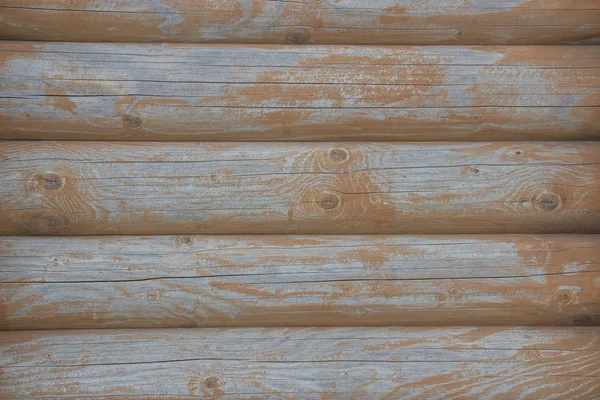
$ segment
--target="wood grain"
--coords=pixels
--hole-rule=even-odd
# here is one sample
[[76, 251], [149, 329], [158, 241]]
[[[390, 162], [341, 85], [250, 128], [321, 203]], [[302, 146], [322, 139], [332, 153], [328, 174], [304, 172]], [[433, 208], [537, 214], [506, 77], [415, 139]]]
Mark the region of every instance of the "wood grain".
[[405, 236], [116, 236], [49, 238], [0, 237], [0, 291], [4, 309], [0, 321], [0, 329], [123, 328], [257, 326], [439, 325], [600, 325], [600, 235], [531, 235]]
[[406, 233], [600, 233], [600, 142], [492, 143], [321, 143], [53, 142], [16, 141], [3, 143], [0, 153], [0, 169], [3, 174], [0, 189], [0, 235], [173, 234]]
[[0, 359], [4, 368], [0, 378], [0, 397], [13, 399], [32, 398], [145, 398], [178, 399], [190, 398], [281, 399], [465, 399], [470, 398], [501, 399], [564, 399], [593, 400], [600, 395], [600, 337], [598, 328], [517, 328], [494, 327], [413, 328], [351, 328], [264, 329], [109, 330], [0, 332]]
[[600, 4], [593, 0], [566, 1], [562, 0], [384, 0], [372, 1], [350, 0], [289, 1], [249, 0], [216, 1], [212, 0], [139, 0], [117, 1], [91, 0], [3, 0], [1, 8], [0, 38], [19, 40], [154, 42], [196, 42], [326, 44], [543, 44], [598, 43], [600, 36]]
[[284, 140], [288, 141], [371, 140], [433, 141], [464, 140], [600, 140], [600, 46], [374, 46], [325, 46], [134, 44], [0, 42], [0, 139], [123, 140]]

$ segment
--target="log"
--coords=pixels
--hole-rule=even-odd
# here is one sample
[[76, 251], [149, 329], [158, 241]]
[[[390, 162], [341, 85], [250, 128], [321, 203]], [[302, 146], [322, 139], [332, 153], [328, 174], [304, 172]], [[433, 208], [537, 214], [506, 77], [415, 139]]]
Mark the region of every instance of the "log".
[[600, 393], [600, 344], [598, 328], [567, 328], [553, 327], [531, 328], [480, 327], [412, 328], [269, 328], [231, 329], [41, 331], [0, 332], [0, 359], [4, 368], [0, 378], [0, 397], [13, 399], [48, 398], [158, 398], [162, 399], [209, 398], [255, 399], [259, 398], [306, 399], [457, 399], [474, 398], [497, 399], [565, 399], [594, 400]]
[[561, 0], [496, 0], [492, 2], [478, 0], [383, 0], [373, 1], [349, 0], [298, 2], [294, 1], [242, 0], [223, 1], [201, 0], [139, 0], [117, 1], [88, 0], [3, 0], [1, 9], [0, 38], [16, 40], [101, 41], [122, 42], [184, 42], [326, 44], [540, 44], [598, 43], [600, 36], [600, 5], [594, 0], [565, 1]]
[[325, 46], [134, 44], [0, 42], [2, 80], [0, 84], [0, 139], [107, 140], [161, 140], [276, 141], [384, 140], [388, 141], [591, 140], [600, 140], [600, 46], [412, 46]]
[[407, 233], [411, 234], [458, 233], [600, 233], [600, 142], [394, 143], [307, 143], [57, 142], [16, 141], [3, 143], [0, 153], [0, 170], [3, 174], [0, 189], [0, 235], [208, 234], [324, 234]]
[[4, 308], [0, 324], [2, 330], [84, 328], [157, 328], [245, 326], [462, 325], [600, 325], [600, 235], [543, 235], [391, 236], [116, 236], [51, 238], [0, 237], [0, 286]]

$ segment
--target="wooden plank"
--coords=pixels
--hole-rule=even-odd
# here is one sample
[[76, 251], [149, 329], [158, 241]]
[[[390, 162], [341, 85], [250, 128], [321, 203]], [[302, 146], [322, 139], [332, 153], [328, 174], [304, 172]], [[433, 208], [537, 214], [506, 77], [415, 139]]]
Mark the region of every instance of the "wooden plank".
[[543, 44], [598, 43], [600, 36], [600, 4], [594, 0], [565, 1], [561, 0], [422, 0], [418, 1], [400, 0], [367, 1], [349, 0], [297, 2], [291, 1], [245, 0], [220, 1], [206, 0], [140, 0], [118, 1], [88, 0], [3, 0], [1, 9], [0, 38], [16, 40], [101, 41], [124, 42], [196, 42], [326, 44]]
[[287, 328], [147, 330], [37, 331], [0, 332], [0, 359], [4, 368], [0, 378], [1, 398], [86, 398], [90, 397], [183, 399], [189, 397], [251, 399], [263, 398], [302, 399], [457, 399], [474, 398], [497, 399], [597, 399], [600, 394], [600, 328], [516, 328], [494, 327], [412, 328], [351, 328], [291, 329]]
[[600, 142], [404, 143], [310, 143], [50, 142], [18, 141], [3, 143], [0, 153], [0, 170], [4, 172], [0, 189], [0, 235], [173, 234], [406, 233], [600, 233]]
[[181, 45], [0, 42], [2, 80], [0, 84], [0, 138], [80, 140], [94, 139], [155, 140], [417, 140], [600, 140], [600, 46], [487, 46], [465, 47], [450, 46], [420, 47], [394, 46], [319, 46]]
[[128, 328], [256, 326], [439, 325], [600, 325], [600, 235], [531, 235], [407, 236], [260, 236], [117, 236], [50, 238], [1, 237], [0, 242], [0, 286], [4, 308], [0, 321], [0, 329]]

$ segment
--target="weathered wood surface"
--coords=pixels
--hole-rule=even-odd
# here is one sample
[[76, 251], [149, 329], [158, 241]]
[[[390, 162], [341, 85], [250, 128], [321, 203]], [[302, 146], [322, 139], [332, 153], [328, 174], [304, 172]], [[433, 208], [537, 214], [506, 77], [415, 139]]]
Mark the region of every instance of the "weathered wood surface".
[[0, 42], [1, 65], [0, 98], [0, 139], [249, 140], [428, 140], [587, 140], [600, 138], [600, 46], [494, 46], [460, 47], [455, 46], [413, 47], [326, 46], [168, 45], [8, 42]]
[[562, 399], [593, 400], [600, 396], [600, 328], [514, 328], [492, 327], [416, 328], [352, 328], [290, 328], [143, 330], [39, 331], [0, 333], [0, 358], [3, 368], [0, 378], [0, 397], [5, 398], [55, 398], [96, 396], [106, 398], [157, 398], [166, 399], [201, 398], [362, 399]]
[[600, 325], [600, 235], [531, 235], [407, 236], [116, 236], [51, 238], [0, 237], [0, 292], [4, 306], [0, 329], [123, 328], [257, 326], [435, 325]]
[[600, 142], [394, 143], [297, 143], [79, 142], [18, 141], [4, 142], [0, 150], [0, 169], [3, 174], [0, 189], [0, 235], [175, 234], [402, 233], [600, 233]]
[[543, 44], [598, 43], [600, 36], [600, 3], [594, 0], [565, 1], [561, 0], [380, 0], [374, 1], [352, 0], [289, 1], [245, 0], [218, 1], [210, 0], [130, 0], [126, 1], [78, 0], [3, 0], [0, 10], [0, 38], [18, 40], [156, 42], [200, 42], [322, 44]]

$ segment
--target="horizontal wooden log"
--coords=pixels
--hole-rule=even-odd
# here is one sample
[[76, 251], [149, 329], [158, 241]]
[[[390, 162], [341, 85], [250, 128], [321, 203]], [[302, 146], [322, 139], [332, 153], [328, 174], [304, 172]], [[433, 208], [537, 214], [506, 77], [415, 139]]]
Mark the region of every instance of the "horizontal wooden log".
[[155, 42], [196, 42], [326, 44], [546, 44], [597, 43], [600, 37], [600, 4], [593, 0], [496, 0], [492, 1], [476, 0], [383, 0], [374, 1], [348, 0], [299, 2], [295, 1], [241, 0], [224, 1], [202, 0], [131, 0], [125, 1], [77, 0], [3, 0], [1, 8], [0, 38], [18, 40]]
[[148, 140], [397, 140], [436, 141], [459, 140], [600, 140], [600, 46], [518, 46], [438, 47], [301, 46], [181, 45], [0, 42], [0, 138], [76, 140], [101, 139]]
[[122, 236], [50, 238], [0, 237], [0, 288], [4, 310], [0, 320], [0, 329], [125, 328], [255, 326], [437, 325], [600, 325], [600, 235], [514, 235], [424, 236], [158, 236], [144, 237]]
[[0, 189], [0, 235], [171, 234], [402, 233], [600, 233], [600, 142], [405, 143], [303, 143], [51, 142], [18, 141], [4, 142], [0, 150], [0, 170], [3, 174]]
[[600, 338], [598, 328], [516, 328], [494, 327], [414, 328], [351, 328], [263, 329], [99, 330], [0, 332], [0, 360], [4, 369], [0, 379], [0, 395], [4, 398], [145, 398], [180, 399], [192, 397], [249, 399], [266, 398], [297, 399], [461, 399], [474, 398], [497, 399], [565, 399], [594, 400], [600, 393]]

